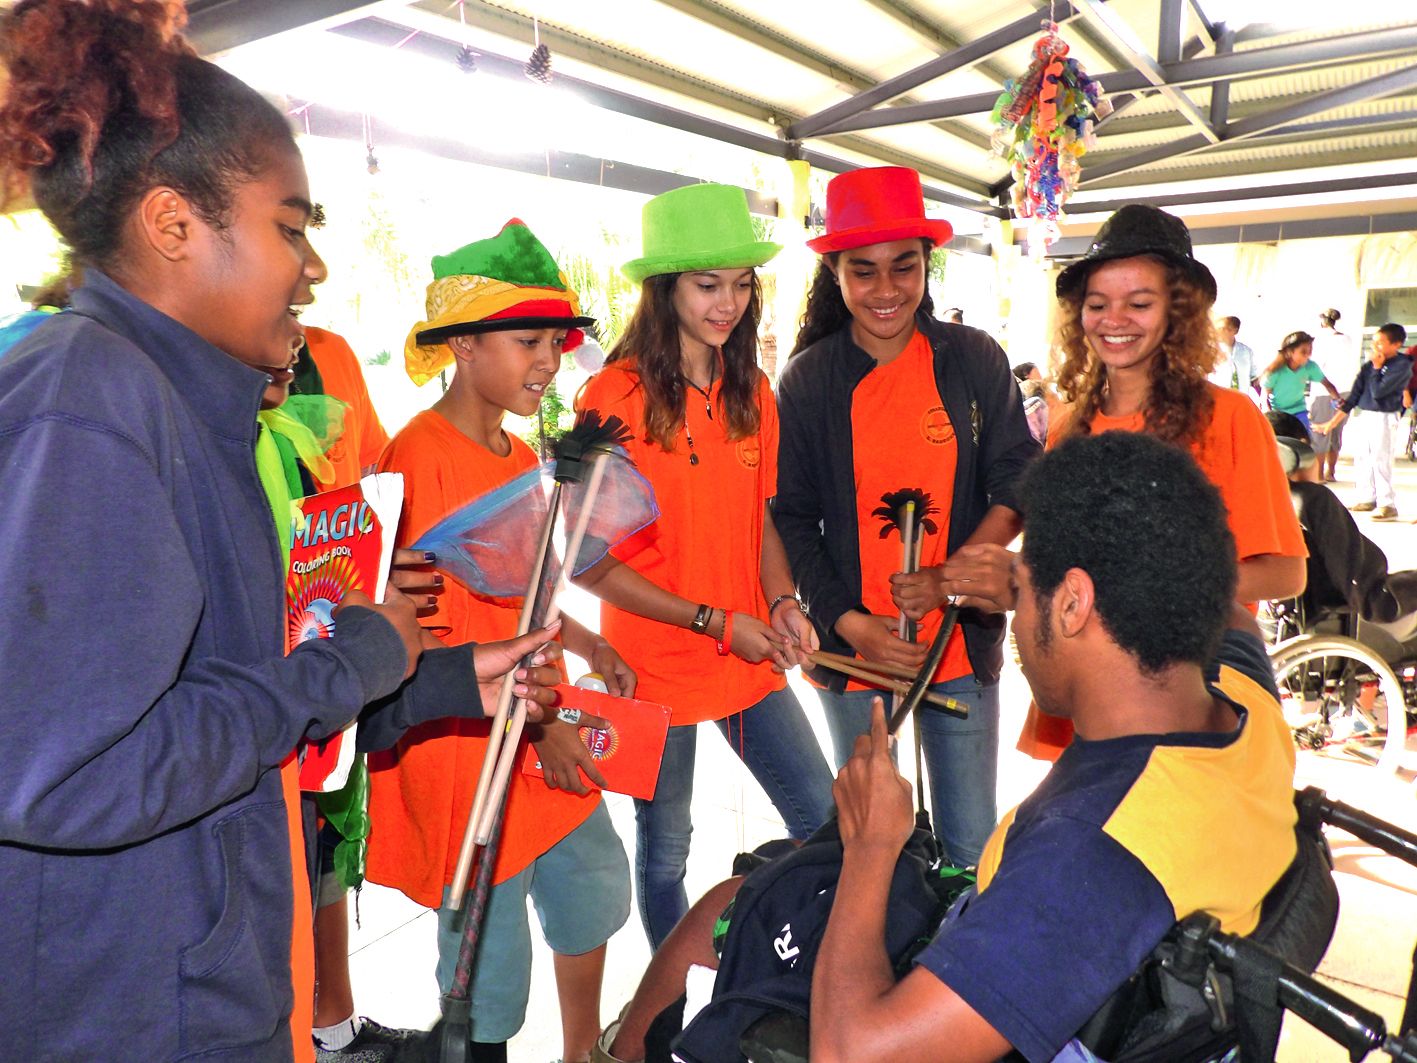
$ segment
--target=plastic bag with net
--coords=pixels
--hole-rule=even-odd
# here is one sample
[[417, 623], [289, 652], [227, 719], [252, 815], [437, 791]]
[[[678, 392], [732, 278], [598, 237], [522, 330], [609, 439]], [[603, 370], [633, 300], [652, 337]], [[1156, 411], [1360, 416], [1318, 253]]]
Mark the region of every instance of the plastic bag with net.
[[[435, 566], [480, 595], [498, 598], [519, 598], [526, 594], [548, 513], [547, 483], [555, 465], [549, 463], [523, 474], [452, 512], [422, 535], [412, 548], [436, 554]], [[611, 549], [655, 520], [659, 513], [652, 488], [621, 449], [600, 458], [606, 463], [581, 546], [570, 568], [578, 576], [606, 556]], [[580, 519], [589, 482], [569, 482], [562, 485], [558, 540], [567, 540]], [[560, 568], [554, 551], [542, 570], [536, 615], [543, 615]]]

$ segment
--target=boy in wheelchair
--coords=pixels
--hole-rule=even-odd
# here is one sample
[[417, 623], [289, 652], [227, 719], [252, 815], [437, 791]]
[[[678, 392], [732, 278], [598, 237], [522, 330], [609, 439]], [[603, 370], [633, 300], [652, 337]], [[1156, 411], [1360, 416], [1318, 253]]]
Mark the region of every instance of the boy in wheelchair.
[[[1069, 441], [1035, 463], [1023, 486], [1024, 544], [1013, 568], [1019, 591], [1015, 627], [1022, 667], [1041, 706], [1074, 722], [1077, 738], [1036, 791], [1002, 821], [984, 850], [976, 891], [967, 892], [937, 926], [912, 883], [924, 874], [908, 785], [892, 765], [882, 708], [836, 781], [836, 829], [741, 879], [720, 884], [694, 907], [657, 954], [621, 1020], [604, 1032], [593, 1061], [669, 1059], [667, 1046], [688, 1063], [741, 1059], [740, 1036], [771, 1013], [808, 1015], [811, 1061], [991, 1061], [1015, 1052], [1029, 1061], [1096, 1059], [1075, 1037], [1134, 974], [1182, 916], [1207, 911], [1229, 932], [1247, 935], [1259, 925], [1263, 901], [1296, 859], [1293, 747], [1278, 708], [1264, 647], [1249, 614], [1234, 605], [1235, 553], [1219, 495], [1184, 452], [1140, 433], [1112, 433]], [[718, 970], [709, 1003], [686, 1002], [682, 1035], [677, 1005], [690, 965]], [[816, 876], [785, 873], [794, 865], [828, 869]], [[801, 1060], [801, 1047], [764, 1058]], [[725, 935], [716, 917], [734, 900]]]

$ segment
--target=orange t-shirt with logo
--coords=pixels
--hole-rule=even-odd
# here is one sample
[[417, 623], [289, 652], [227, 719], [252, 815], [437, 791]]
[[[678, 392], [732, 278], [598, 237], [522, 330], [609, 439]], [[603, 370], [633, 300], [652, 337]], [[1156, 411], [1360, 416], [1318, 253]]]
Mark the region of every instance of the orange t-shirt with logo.
[[344, 428], [342, 435], [325, 454], [336, 470], [330, 482], [319, 482], [320, 491], [328, 490], [354, 483], [360, 479], [362, 470], [376, 465], [389, 440], [372, 404], [358, 360], [347, 342], [338, 334], [312, 326], [306, 328], [306, 342], [320, 374], [325, 393], [345, 403]]
[[[1274, 435], [1263, 413], [1241, 392], [1207, 384], [1215, 403], [1211, 419], [1201, 439], [1189, 449], [1198, 466], [1220, 493], [1227, 508], [1229, 526], [1236, 543], [1238, 561], [1267, 554], [1304, 558], [1308, 555], [1289, 493], [1288, 481], [1279, 462]], [[1089, 424], [1093, 435], [1112, 430], [1144, 431], [1144, 413], [1138, 412], [1118, 418], [1097, 413]], [[1054, 421], [1048, 435], [1049, 450], [1063, 438], [1071, 416], [1065, 414]]]
[[[1189, 447], [1196, 464], [1221, 494], [1240, 561], [1265, 554], [1304, 558], [1309, 556], [1289, 493], [1288, 481], [1279, 462], [1273, 431], [1262, 413], [1244, 393], [1207, 383], [1215, 403], [1209, 425], [1198, 442]], [[1055, 759], [1073, 738], [1070, 720], [1043, 715], [1031, 704], [1017, 748], [1039, 759]], [[1144, 431], [1144, 413], [1113, 417], [1098, 412], [1089, 423], [1093, 435], [1113, 430]], [[1070, 411], [1052, 421], [1048, 437], [1049, 450], [1063, 440], [1072, 415]]]
[[[875, 615], [894, 617], [900, 612], [891, 600], [890, 576], [903, 570], [903, 547], [900, 532], [892, 530], [882, 539], [883, 519], [873, 511], [882, 506], [882, 496], [906, 488], [919, 488], [928, 494], [932, 512], [916, 515], [921, 568], [941, 565], [946, 561], [951, 505], [958, 450], [953, 426], [939, 396], [930, 344], [926, 336], [918, 330], [903, 352], [893, 360], [870, 371], [853, 390], [851, 407], [854, 478], [856, 492], [862, 604]], [[945, 682], [971, 673], [961, 629], [956, 628], [947, 644], [945, 655], [931, 682]], [[929, 644], [940, 627], [944, 612], [935, 609], [919, 622], [917, 640]], [[852, 681], [847, 689], [875, 689]]]
[[[440, 906], [444, 887], [451, 883], [492, 726], [488, 720], [443, 719], [411, 728], [392, 750], [369, 754], [371, 829], [367, 862], [368, 880], [399, 889], [416, 902], [433, 909]], [[405, 479], [404, 509], [396, 543], [405, 547], [454, 510], [515, 478], [536, 464], [535, 454], [522, 442], [511, 436], [511, 454], [499, 457], [467, 437], [438, 412], [425, 409], [397, 434], [379, 463], [380, 471], [401, 472]], [[512, 770], [493, 882], [498, 884], [523, 870], [584, 821], [601, 798], [597, 790], [583, 796], [548, 789], [543, 781]], [[521, 600], [484, 598], [449, 578], [441, 594], [434, 619], [444, 641], [452, 645], [508, 639], [516, 634]], [[534, 550], [537, 535], [530, 528], [523, 547]], [[467, 697], [480, 697], [474, 688]]]
[[[760, 577], [765, 505], [776, 492], [778, 425], [775, 401], [767, 377], [759, 371], [756, 394], [760, 415], [759, 432], [740, 440], [728, 440], [720, 404], [720, 386], [716, 382], [707, 394], [686, 388], [686, 426], [698, 462], [693, 464], [685, 430], [680, 431], [670, 452], [644, 438], [644, 398], [637, 372], [618, 363], [607, 366], [587, 383], [577, 401], [578, 410], [592, 409], [621, 418], [634, 433], [627, 452], [654, 489], [660, 515], [654, 523], [615, 549], [614, 556], [654, 584], [689, 601], [756, 616], [766, 622], [767, 608]], [[713, 637], [651, 620], [601, 602], [601, 634], [620, 651], [638, 675], [637, 697], [671, 706], [673, 726], [720, 719], [750, 707], [786, 683], [767, 663], [750, 664], [733, 655], [719, 657]]]

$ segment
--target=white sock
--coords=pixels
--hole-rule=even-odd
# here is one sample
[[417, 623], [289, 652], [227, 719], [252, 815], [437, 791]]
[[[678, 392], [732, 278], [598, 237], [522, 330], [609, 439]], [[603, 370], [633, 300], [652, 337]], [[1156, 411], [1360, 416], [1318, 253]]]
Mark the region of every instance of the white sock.
[[312, 1034], [315, 1045], [324, 1051], [338, 1051], [344, 1049], [357, 1037], [363, 1024], [363, 1019], [352, 1013], [349, 1018], [331, 1026], [312, 1029]]

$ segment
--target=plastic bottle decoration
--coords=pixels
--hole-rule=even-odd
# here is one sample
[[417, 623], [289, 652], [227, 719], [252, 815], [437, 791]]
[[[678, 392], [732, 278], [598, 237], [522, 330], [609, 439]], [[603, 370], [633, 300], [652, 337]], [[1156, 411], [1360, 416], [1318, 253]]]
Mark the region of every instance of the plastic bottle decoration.
[[991, 115], [995, 130], [990, 141], [995, 152], [1009, 162], [1013, 178], [1012, 195], [1015, 216], [1028, 221], [1029, 254], [1039, 258], [1059, 233], [1057, 222], [1080, 177], [1080, 157], [1094, 144], [1093, 123], [1111, 113], [1111, 103], [1102, 97], [1098, 83], [1086, 74], [1077, 60], [1068, 57], [1069, 47], [1052, 21], [1043, 21], [1044, 35], [1033, 44], [1033, 61], [1021, 79], [1007, 81]]

